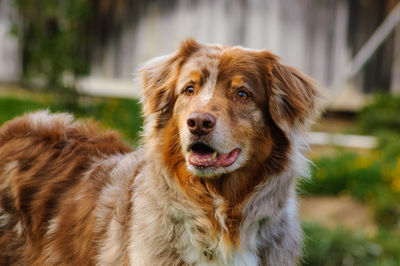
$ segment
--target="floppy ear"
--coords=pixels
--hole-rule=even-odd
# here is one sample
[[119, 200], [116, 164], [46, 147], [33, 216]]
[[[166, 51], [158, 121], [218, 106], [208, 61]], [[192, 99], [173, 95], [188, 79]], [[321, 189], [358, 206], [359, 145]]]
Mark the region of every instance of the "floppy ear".
[[189, 39], [181, 44], [180, 49], [171, 54], [150, 60], [144, 66], [140, 71], [140, 74], [143, 91], [143, 97], [142, 101], [143, 105], [143, 112], [145, 116], [156, 113], [159, 113], [158, 122], [158, 127], [162, 127], [171, 116], [174, 104], [176, 100], [175, 89], [180, 70], [184, 62], [187, 58], [189, 56], [199, 48], [199, 44], [192, 39]]
[[174, 93], [174, 77], [177, 75], [176, 70], [176, 61], [178, 60], [177, 51], [172, 54], [150, 60], [145, 65], [140, 71], [143, 91], [143, 112], [145, 116], [148, 115], [159, 112], [162, 114], [168, 112], [173, 103]]
[[270, 87], [268, 92], [269, 96], [269, 110], [271, 117], [274, 121], [285, 133], [289, 133], [293, 128], [306, 127], [317, 114], [317, 98], [319, 98], [319, 93], [313, 80], [292, 67], [285, 66], [279, 63], [275, 57], [270, 63], [269, 69]]

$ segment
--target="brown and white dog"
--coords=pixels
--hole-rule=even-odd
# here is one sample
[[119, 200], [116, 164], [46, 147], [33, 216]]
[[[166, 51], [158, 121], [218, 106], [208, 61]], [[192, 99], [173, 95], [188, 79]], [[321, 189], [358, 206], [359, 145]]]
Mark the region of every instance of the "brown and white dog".
[[294, 69], [280, 64], [278, 58], [269, 52], [216, 45], [206, 45], [189, 39], [174, 53], [151, 61], [141, 70], [144, 122], [142, 147], [134, 152], [120, 142], [118, 135], [113, 132], [100, 132], [93, 123], [74, 122], [69, 114], [50, 114], [45, 111], [28, 114], [4, 124], [0, 130], [0, 265], [270, 265], [296, 265], [301, 252], [302, 233], [297, 218], [295, 191], [296, 176], [307, 176], [308, 162], [302, 153], [308, 147], [303, 136], [311, 119], [316, 112], [317, 91], [311, 80]]

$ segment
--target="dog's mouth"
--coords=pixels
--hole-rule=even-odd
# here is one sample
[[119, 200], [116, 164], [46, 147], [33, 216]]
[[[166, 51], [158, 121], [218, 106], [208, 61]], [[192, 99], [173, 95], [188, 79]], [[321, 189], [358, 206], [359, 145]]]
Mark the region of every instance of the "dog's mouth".
[[223, 167], [227, 167], [233, 164], [236, 160], [241, 150], [238, 148], [233, 149], [232, 151], [224, 154], [218, 152], [212, 147], [202, 142], [198, 142], [191, 145], [189, 149], [190, 150], [190, 154], [187, 162], [197, 168], [202, 168], [211, 167], [216, 168]]

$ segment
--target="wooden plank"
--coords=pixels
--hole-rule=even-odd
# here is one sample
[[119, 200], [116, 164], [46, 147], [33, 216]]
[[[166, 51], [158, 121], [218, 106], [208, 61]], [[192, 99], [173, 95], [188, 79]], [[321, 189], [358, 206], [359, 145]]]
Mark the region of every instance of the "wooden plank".
[[391, 92], [394, 94], [400, 94], [400, 24], [396, 27], [395, 34], [394, 46], [393, 59], [392, 67], [391, 86]]
[[328, 145], [345, 147], [350, 148], [373, 149], [377, 147], [378, 143], [376, 137], [356, 135], [346, 134], [335, 134], [323, 132], [312, 132], [309, 136], [309, 145]]

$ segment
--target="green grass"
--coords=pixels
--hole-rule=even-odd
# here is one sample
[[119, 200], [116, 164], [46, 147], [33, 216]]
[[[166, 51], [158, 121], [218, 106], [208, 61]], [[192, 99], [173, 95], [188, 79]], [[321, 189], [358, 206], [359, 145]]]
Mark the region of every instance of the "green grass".
[[363, 108], [360, 113], [357, 120], [357, 124], [359, 127], [361, 132], [365, 134], [378, 134], [383, 131], [384, 132], [388, 131], [393, 132], [400, 133], [400, 96], [395, 96], [387, 94], [377, 94], [374, 98], [373, 102], [369, 105]]
[[24, 99], [13, 97], [0, 97], [0, 124], [2, 124], [8, 120], [12, 119], [16, 116], [23, 114], [23, 113], [45, 108], [48, 107], [44, 104], [34, 100]]
[[348, 230], [342, 228], [338, 228], [331, 230], [312, 223], [305, 223], [303, 226], [305, 237], [304, 254], [302, 264], [304, 266], [395, 266], [400, 265], [399, 241], [400, 237], [399, 232], [390, 232], [381, 230], [373, 237], [369, 237], [362, 233]]

